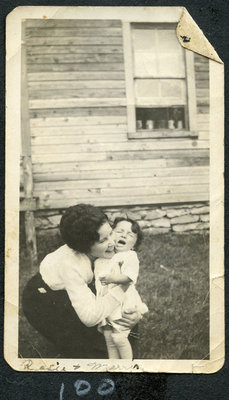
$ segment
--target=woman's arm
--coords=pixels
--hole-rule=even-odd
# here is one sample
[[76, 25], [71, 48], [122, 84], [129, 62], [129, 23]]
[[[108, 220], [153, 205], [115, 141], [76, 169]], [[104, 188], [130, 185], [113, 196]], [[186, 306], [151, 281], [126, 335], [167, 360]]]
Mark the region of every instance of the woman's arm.
[[113, 273], [109, 274], [99, 277], [100, 280], [102, 285], [106, 285], [111, 283], [118, 284], [128, 284], [132, 282], [132, 281], [127, 275], [119, 273], [111, 274]]
[[66, 273], [65, 280], [65, 288], [67, 292], [73, 307], [83, 324], [89, 327], [96, 325], [113, 312], [122, 302], [124, 298], [124, 290], [119, 286], [116, 287], [109, 290], [109, 293], [102, 297], [96, 297], [86, 284], [81, 276], [75, 271], [73, 273], [71, 270], [71, 274]]

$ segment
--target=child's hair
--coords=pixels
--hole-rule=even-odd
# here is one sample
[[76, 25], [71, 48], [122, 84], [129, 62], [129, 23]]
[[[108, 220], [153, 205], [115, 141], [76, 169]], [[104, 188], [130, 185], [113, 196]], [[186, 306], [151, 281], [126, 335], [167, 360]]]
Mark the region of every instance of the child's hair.
[[98, 230], [108, 219], [101, 209], [98, 208], [89, 204], [77, 204], [79, 205], [72, 206], [67, 209], [61, 219], [60, 224], [60, 230], [61, 236], [63, 240], [68, 246], [74, 250], [87, 254], [90, 250], [92, 246], [95, 242], [99, 240]]
[[133, 232], [137, 235], [137, 239], [135, 245], [134, 244], [134, 248], [136, 251], [139, 247], [141, 243], [143, 238], [143, 234], [141, 229], [138, 223], [135, 221], [127, 217], [118, 217], [114, 220], [112, 228], [114, 229], [118, 224], [119, 222], [126, 221], [130, 223], [131, 224], [131, 228], [132, 232]]

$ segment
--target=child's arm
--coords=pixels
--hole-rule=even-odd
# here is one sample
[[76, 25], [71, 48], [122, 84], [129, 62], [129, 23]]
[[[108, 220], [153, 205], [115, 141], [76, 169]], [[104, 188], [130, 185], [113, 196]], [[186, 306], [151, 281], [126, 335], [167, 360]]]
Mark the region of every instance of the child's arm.
[[111, 283], [120, 284], [128, 284], [132, 282], [132, 280], [126, 275], [119, 273], [121, 274], [114, 273], [116, 274], [109, 274], [99, 277], [100, 280], [102, 285], [106, 285]]

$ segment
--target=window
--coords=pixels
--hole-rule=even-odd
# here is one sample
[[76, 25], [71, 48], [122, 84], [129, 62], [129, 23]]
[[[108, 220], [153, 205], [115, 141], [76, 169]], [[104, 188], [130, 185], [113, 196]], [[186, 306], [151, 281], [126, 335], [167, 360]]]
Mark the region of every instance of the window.
[[124, 41], [127, 99], [128, 125], [129, 138], [180, 137], [196, 136], [195, 129], [195, 100], [195, 85], [193, 59], [193, 53], [185, 50], [180, 44], [176, 36], [174, 24], [130, 23], [124, 23]]

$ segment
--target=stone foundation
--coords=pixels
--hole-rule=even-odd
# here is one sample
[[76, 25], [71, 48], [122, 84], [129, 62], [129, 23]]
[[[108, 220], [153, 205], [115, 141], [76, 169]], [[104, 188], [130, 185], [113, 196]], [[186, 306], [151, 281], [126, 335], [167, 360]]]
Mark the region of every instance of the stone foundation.
[[[178, 233], [186, 233], [190, 232], [197, 233], [201, 231], [207, 231], [209, 228], [209, 207], [208, 203], [193, 203], [193, 204], [158, 206], [119, 207], [103, 208], [108, 217], [110, 222], [112, 223], [116, 217], [125, 216], [137, 221], [144, 232], [154, 234], [173, 232]], [[61, 216], [64, 212], [64, 210], [44, 210], [35, 212], [35, 219], [37, 234], [47, 233], [48, 230], [50, 234], [56, 234], [58, 231], [58, 227]]]

